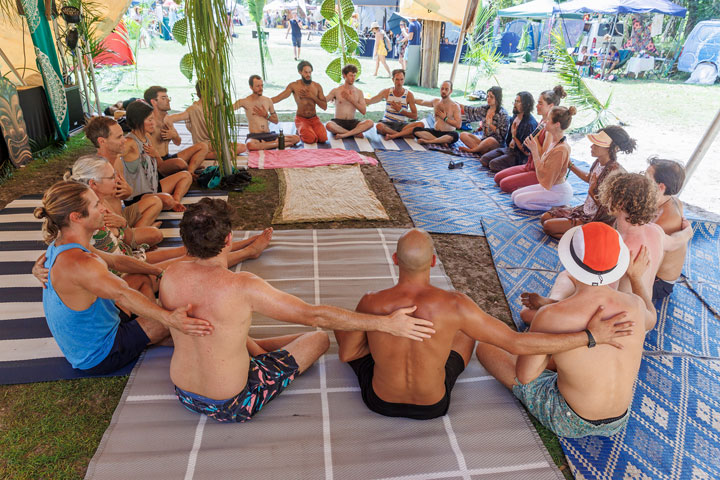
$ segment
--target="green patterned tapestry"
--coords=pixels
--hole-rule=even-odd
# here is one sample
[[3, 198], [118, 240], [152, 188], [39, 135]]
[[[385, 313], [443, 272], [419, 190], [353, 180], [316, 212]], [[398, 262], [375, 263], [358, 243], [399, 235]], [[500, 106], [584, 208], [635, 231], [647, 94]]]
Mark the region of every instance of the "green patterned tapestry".
[[43, 77], [46, 94], [53, 114], [53, 118], [59, 135], [63, 140], [67, 139], [69, 132], [69, 123], [67, 102], [54, 42], [49, 23], [44, 14], [45, 10], [44, 0], [21, 0], [35, 49], [37, 66]]

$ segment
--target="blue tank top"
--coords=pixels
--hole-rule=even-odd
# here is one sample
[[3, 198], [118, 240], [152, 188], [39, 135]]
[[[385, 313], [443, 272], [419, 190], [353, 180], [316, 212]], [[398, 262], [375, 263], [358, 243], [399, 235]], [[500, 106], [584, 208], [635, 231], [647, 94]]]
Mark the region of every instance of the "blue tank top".
[[52, 268], [58, 255], [67, 250], [77, 248], [88, 251], [85, 247], [76, 243], [72, 243], [56, 247], [53, 242], [47, 249], [45, 267], [50, 270], [46, 289], [43, 289], [43, 306], [49, 328], [60, 349], [74, 368], [87, 369], [94, 367], [107, 357], [113, 345], [120, 320], [118, 310], [113, 300], [98, 298], [90, 307], [81, 311], [76, 311], [69, 308], [64, 304], [52, 286]]

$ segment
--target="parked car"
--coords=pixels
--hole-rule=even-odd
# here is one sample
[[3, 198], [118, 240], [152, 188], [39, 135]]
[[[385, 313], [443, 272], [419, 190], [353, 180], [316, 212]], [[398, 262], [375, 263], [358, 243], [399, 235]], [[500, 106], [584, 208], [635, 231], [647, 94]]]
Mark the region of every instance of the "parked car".
[[716, 76], [720, 74], [720, 20], [710, 20], [699, 22], [692, 31], [685, 42], [683, 49], [678, 61], [678, 70], [686, 72], [694, 72], [700, 66], [707, 69], [713, 66]]

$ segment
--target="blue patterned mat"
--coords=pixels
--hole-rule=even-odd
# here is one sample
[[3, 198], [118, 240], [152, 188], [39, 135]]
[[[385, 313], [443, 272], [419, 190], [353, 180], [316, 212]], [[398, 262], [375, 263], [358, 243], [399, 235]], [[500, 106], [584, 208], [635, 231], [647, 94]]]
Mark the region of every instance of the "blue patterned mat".
[[[644, 347], [646, 351], [637, 382], [628, 426], [625, 431], [611, 438], [591, 437], [576, 440], [560, 439], [576, 479], [720, 479], [720, 341], [720, 318], [716, 314], [720, 298], [720, 273], [718, 253], [720, 246], [720, 228], [713, 222], [694, 222], [695, 235], [689, 246], [683, 275], [670, 296], [657, 304], [658, 324], [647, 336]], [[518, 315], [521, 309], [520, 295], [524, 290], [547, 295], [561, 267], [556, 252], [557, 241], [544, 235], [537, 221], [505, 222], [499, 219], [485, 218], [483, 222], [495, 265], [515, 323], [521, 331], [527, 328]]]
[[661, 355], [646, 356], [642, 362], [631, 408], [630, 420], [626, 429], [612, 437], [588, 437], [580, 439], [561, 439], [561, 444], [576, 479], [689, 480], [708, 480], [720, 478], [720, 361], [694, 358]]
[[[463, 158], [464, 165], [462, 169], [447, 169], [449, 161], [458, 158], [439, 152], [431, 151], [421, 152], [407, 151], [401, 152], [377, 151], [376, 155], [393, 182], [408, 211], [416, 226], [430, 232], [484, 236], [482, 221], [487, 218], [508, 221], [518, 221], [531, 220], [536, 223], [541, 213], [517, 209], [512, 204], [510, 195], [501, 191], [494, 182], [492, 174], [474, 158]], [[573, 205], [580, 204], [585, 198], [588, 185], [572, 174], [568, 179], [577, 193]], [[590, 167], [579, 163], [582, 168]]]

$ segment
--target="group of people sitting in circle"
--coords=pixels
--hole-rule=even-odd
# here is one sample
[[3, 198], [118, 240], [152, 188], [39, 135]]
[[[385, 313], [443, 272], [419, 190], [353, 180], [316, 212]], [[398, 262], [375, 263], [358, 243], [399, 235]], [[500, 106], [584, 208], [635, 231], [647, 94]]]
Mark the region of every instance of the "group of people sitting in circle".
[[[469, 118], [482, 118], [484, 138], [466, 143], [495, 174], [496, 182], [519, 203], [548, 210], [540, 219], [547, 234], [559, 238], [558, 254], [564, 268], [547, 297], [524, 292], [522, 317], [531, 331], [518, 333], [480, 309], [467, 295], [430, 286], [430, 270], [436, 262], [431, 236], [414, 228], [400, 238], [392, 258], [399, 269], [399, 282], [391, 288], [362, 295], [354, 312], [326, 305], [312, 305], [276, 289], [254, 274], [228, 270], [244, 260], [261, 256], [272, 240], [272, 228], [245, 240], [234, 240], [232, 229], [233, 208], [223, 200], [207, 198], [186, 207], [179, 202], [190, 186], [195, 168], [213, 152], [202, 140], [172, 156], [167, 153], [168, 142], [181, 143], [172, 123], [183, 117], [197, 127], [199, 112], [192, 107], [172, 118], [166, 89], [152, 87], [143, 100], [128, 104], [126, 116], [131, 131], [126, 137], [112, 117], [92, 118], [85, 131], [98, 152], [78, 158], [63, 180], [48, 189], [34, 215], [41, 220], [48, 249], [35, 263], [32, 273], [44, 284], [43, 305], [50, 330], [71, 365], [90, 374], [108, 374], [136, 359], [149, 343], [175, 345], [169, 373], [179, 400], [188, 409], [222, 421], [246, 422], [329, 349], [329, 336], [321, 331], [256, 340], [248, 335], [253, 312], [283, 321], [332, 329], [339, 345], [339, 357], [356, 373], [365, 405], [379, 414], [429, 420], [447, 413], [454, 383], [475, 354], [484, 367], [519, 398], [541, 422], [560, 436], [611, 435], [625, 427], [646, 331], [654, 327], [657, 315], [652, 301], [668, 296], [681, 271], [692, 230], [676, 197], [684, 181], [684, 168], [674, 161], [652, 158], [644, 174], [626, 173], [617, 160], [617, 151], [631, 152], [636, 144], [620, 126], [610, 126], [588, 136], [595, 161], [588, 173], [573, 166], [563, 134], [575, 111], [559, 105], [564, 93], [560, 87], [541, 93], [538, 102], [539, 126], [532, 118], [533, 98], [524, 91], [517, 95], [513, 120], [503, 127], [502, 91], [490, 90], [488, 105], [464, 111]], [[253, 94], [235, 103], [253, 117], [247, 148], [265, 148], [277, 140], [267, 138], [274, 100], [295, 94], [298, 105], [299, 134], [320, 136], [320, 124], [308, 107], [334, 99], [348, 103], [327, 127], [339, 135], [355, 135], [372, 122], [345, 123], [366, 105], [352, 85], [353, 70], [345, 70], [346, 83], [325, 96], [304, 75], [273, 100], [262, 96], [262, 80], [250, 77]], [[395, 87], [380, 92], [373, 100], [386, 99], [389, 117], [376, 127], [387, 135], [413, 134], [429, 142], [453, 135], [460, 121], [460, 106], [448, 102], [452, 84], [443, 83], [442, 98], [425, 102], [434, 109], [439, 133], [398, 124], [415, 112], [413, 94], [402, 88], [402, 73], [394, 76]], [[180, 225], [181, 247], [153, 249], [164, 238], [156, 223], [159, 212], [170, 209], [184, 212]], [[585, 204], [571, 209], [564, 206], [566, 175], [571, 170], [590, 185]]]

